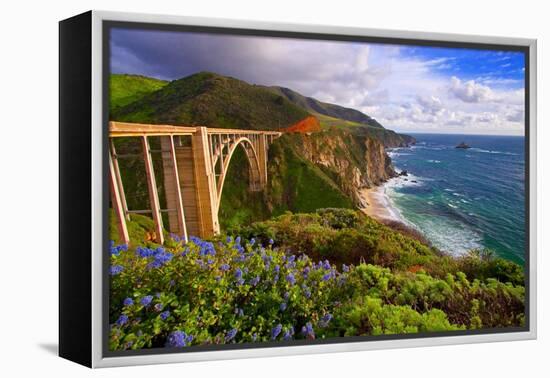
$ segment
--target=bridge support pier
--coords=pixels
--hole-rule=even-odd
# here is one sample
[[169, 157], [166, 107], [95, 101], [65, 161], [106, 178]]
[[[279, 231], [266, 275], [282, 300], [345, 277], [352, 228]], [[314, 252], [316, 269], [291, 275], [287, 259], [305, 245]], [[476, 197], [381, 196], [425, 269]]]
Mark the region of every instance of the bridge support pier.
[[195, 181], [195, 188], [199, 226], [199, 232], [201, 237], [210, 237], [220, 232], [219, 219], [218, 221], [216, 179], [211, 160], [211, 155], [210, 146], [207, 129], [206, 127], [197, 127], [197, 131], [192, 137], [192, 144]]
[[257, 153], [259, 166], [260, 176], [260, 183], [262, 190], [264, 189], [267, 184], [267, 175], [268, 145], [266, 135], [260, 134], [259, 136], [258, 134]]
[[182, 194], [175, 146], [174, 141], [174, 136], [160, 136], [162, 156], [164, 180], [164, 185], [167, 208], [171, 210], [168, 214], [169, 226], [171, 232], [181, 237], [187, 242], [188, 237], [183, 204], [182, 201]]

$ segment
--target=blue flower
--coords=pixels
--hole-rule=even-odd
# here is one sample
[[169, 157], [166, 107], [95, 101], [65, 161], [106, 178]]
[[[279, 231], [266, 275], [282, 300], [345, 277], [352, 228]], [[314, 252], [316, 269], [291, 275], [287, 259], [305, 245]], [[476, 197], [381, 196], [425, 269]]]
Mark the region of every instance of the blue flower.
[[324, 281], [326, 281], [331, 280], [329, 279], [333, 276], [329, 273], [328, 273], [326, 274], [322, 277], [323, 282]]
[[235, 278], [238, 280], [242, 278], [243, 273], [241, 269], [239, 268], [237, 268], [234, 274]]
[[227, 236], [226, 239], [226, 243], [231, 243], [232, 241], [232, 237], [231, 236]]
[[289, 292], [285, 292], [283, 297], [285, 301], [289, 301], [287, 300], [290, 298], [290, 294]]
[[129, 297], [124, 299], [123, 304], [125, 306], [130, 306], [134, 304], [133, 298], [129, 298]]
[[271, 330], [271, 334], [272, 340], [275, 340], [280, 333], [281, 333], [282, 329], [282, 325], [280, 324], [277, 325]]
[[184, 347], [188, 344], [193, 341], [193, 337], [192, 335], [188, 335], [183, 331], [174, 331], [168, 336], [166, 344], [166, 347]]
[[325, 260], [323, 263], [323, 268], [327, 270], [331, 269], [331, 266], [328, 260]]
[[286, 302], [282, 302], [280, 305], [280, 311], [283, 312], [287, 309], [287, 304]]
[[166, 320], [170, 315], [170, 311], [167, 310], [165, 311], [160, 314], [160, 318], [163, 320]]
[[153, 299], [153, 296], [151, 295], [150, 295], [143, 297], [140, 302], [142, 304], [140, 305], [146, 306], [150, 305]]
[[159, 312], [163, 309], [163, 305], [160, 303], [158, 303], [154, 305], [154, 310], [158, 312]]
[[230, 269], [230, 265], [228, 264], [222, 264], [220, 267], [220, 271], [228, 271]]
[[328, 324], [332, 318], [332, 315], [328, 313], [327, 313], [319, 320], [318, 325], [318, 326], [322, 328], [326, 328], [328, 325]]
[[253, 278], [250, 282], [251, 287], [252, 286], [256, 286], [259, 282], [260, 280], [260, 276], [258, 274], [257, 276]]
[[152, 262], [148, 264], [149, 269], [150, 268], [158, 268], [162, 266], [168, 262], [173, 258], [173, 254], [167, 251], [160, 247], [153, 251], [152, 255], [154, 258]]
[[122, 272], [124, 268], [120, 265], [110, 266], [110, 275], [114, 276]]
[[235, 240], [235, 244], [240, 245], [241, 241], [241, 237], [239, 236], [237, 236]]
[[348, 266], [345, 264], [343, 264], [342, 267], [342, 271], [347, 273], [348, 272], [350, 271], [349, 266]]
[[283, 335], [283, 340], [286, 341], [292, 340], [291, 330], [290, 332], [290, 330], [286, 330]]
[[244, 279], [242, 278], [243, 274], [242, 270], [239, 268], [237, 268], [234, 274], [236, 281], [239, 286], [244, 284]]
[[294, 285], [296, 282], [296, 280], [293, 274], [291, 273], [290, 273], [286, 276], [286, 280], [292, 285]]
[[118, 256], [121, 251], [126, 251], [128, 250], [128, 246], [127, 244], [123, 244], [116, 246], [114, 245], [114, 241], [111, 241], [110, 248], [111, 254], [114, 255]]
[[228, 342], [234, 339], [238, 331], [236, 328], [234, 328], [227, 332], [227, 333], [225, 337], [225, 341]]
[[122, 326], [126, 324], [127, 323], [129, 319], [127, 315], [123, 314], [122, 313], [116, 322], [116, 323], [118, 326]]
[[315, 339], [315, 334], [311, 322], [307, 322], [305, 326], [302, 327], [302, 333], [306, 338], [311, 339]]
[[144, 258], [146, 258], [154, 255], [155, 252], [151, 249], [145, 247], [139, 246], [136, 249], [136, 253], [139, 257]]
[[190, 236], [189, 239], [191, 242], [197, 245], [198, 245], [202, 244], [203, 240], [198, 237], [194, 236]]
[[253, 246], [254, 245], [256, 241], [255, 238], [251, 238], [250, 241], [250, 245]]
[[269, 242], [270, 245], [273, 245], [274, 244], [274, 240], [272, 239], [270, 239]]
[[252, 340], [254, 343], [257, 339], [257, 335], [258, 337], [257, 333], [254, 333], [252, 336]]

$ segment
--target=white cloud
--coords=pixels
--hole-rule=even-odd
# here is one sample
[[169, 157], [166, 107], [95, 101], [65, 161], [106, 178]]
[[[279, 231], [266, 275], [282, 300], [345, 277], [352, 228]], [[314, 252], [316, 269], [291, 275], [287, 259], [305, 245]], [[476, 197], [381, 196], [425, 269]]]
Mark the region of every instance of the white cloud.
[[524, 122], [525, 115], [525, 111], [523, 109], [513, 112], [506, 115], [506, 120], [512, 122], [517, 122], [519, 123]]
[[418, 104], [423, 108], [423, 111], [427, 112], [433, 115], [441, 114], [444, 110], [443, 104], [439, 98], [435, 96], [422, 96], [418, 95], [417, 100]]
[[449, 92], [456, 97], [465, 102], [472, 103], [486, 102], [495, 101], [496, 97], [490, 87], [477, 83], [473, 80], [471, 80], [464, 82], [455, 76], [451, 77], [451, 84], [449, 88]]

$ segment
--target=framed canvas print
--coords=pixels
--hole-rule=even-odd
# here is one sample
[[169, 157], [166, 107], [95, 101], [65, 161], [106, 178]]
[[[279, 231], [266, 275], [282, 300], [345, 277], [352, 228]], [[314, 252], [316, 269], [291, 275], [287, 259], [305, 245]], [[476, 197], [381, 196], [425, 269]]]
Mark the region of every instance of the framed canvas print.
[[536, 190], [536, 40], [252, 22], [91, 11], [60, 22], [60, 356], [90, 367], [112, 366], [527, 339], [536, 338]]

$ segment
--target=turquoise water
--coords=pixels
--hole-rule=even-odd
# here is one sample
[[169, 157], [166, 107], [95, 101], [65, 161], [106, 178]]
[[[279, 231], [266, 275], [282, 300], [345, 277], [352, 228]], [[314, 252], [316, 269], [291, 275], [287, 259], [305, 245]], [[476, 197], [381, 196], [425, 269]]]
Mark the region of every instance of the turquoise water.
[[[397, 171], [407, 170], [410, 176], [393, 179], [387, 184], [386, 193], [405, 221], [421, 231], [436, 247], [455, 255], [461, 254], [472, 248], [490, 248], [500, 256], [520, 263], [524, 263], [525, 245], [525, 171], [524, 137], [416, 134], [417, 145], [410, 148], [400, 148], [389, 151]], [[463, 141], [473, 148], [465, 150], [454, 147]]]

